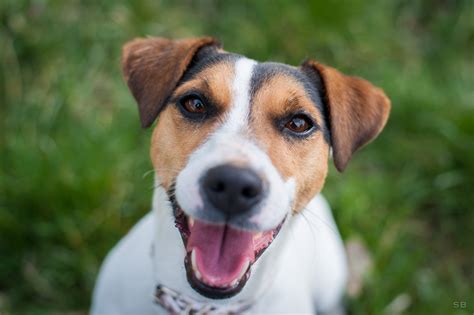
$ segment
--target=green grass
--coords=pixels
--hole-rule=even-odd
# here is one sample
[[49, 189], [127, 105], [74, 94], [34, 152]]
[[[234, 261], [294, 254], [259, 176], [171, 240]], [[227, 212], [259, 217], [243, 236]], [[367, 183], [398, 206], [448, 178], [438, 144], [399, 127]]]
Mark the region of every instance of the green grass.
[[[136, 36], [156, 35], [176, 38], [209, 34], [220, 38], [227, 50], [241, 53], [259, 60], [272, 60], [295, 64], [310, 56], [348, 73], [360, 75], [383, 87], [392, 100], [393, 108], [388, 125], [380, 137], [356, 155], [345, 173], [339, 175], [332, 166], [324, 192], [330, 201], [344, 238], [360, 238], [366, 243], [374, 258], [373, 270], [360, 297], [347, 301], [352, 314], [382, 314], [389, 303], [403, 293], [411, 299], [406, 314], [472, 314], [474, 310], [474, 228], [474, 59], [474, 9], [472, 1], [335, 1], [211, 1], [124, 1], [28, 1], [4, 0], [0, 5], [0, 314], [54, 314], [87, 310], [96, 274], [104, 255], [137, 220], [149, 210], [153, 177], [148, 155], [150, 132], [141, 130], [134, 102], [121, 78], [119, 63], [121, 44]], [[466, 301], [466, 309], [454, 309], [453, 302]]]

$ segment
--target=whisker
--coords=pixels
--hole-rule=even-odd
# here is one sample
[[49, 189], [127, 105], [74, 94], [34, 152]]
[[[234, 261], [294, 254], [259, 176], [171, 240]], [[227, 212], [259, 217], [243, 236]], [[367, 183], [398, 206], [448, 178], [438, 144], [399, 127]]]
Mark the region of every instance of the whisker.
[[[317, 225], [313, 224], [315, 223], [313, 222], [307, 218], [306, 214], [302, 212], [301, 214], [304, 219], [307, 223], [310, 230], [313, 238], [314, 244], [317, 244], [317, 240], [316, 231], [314, 231], [318, 229]], [[313, 260], [312, 264], [314, 264], [316, 259], [317, 259], [318, 255], [317, 256], [318, 251], [317, 250], [317, 246], [315, 246], [313, 247], [315, 255], [313, 255]]]
[[146, 171], [142, 176], [143, 180], [145, 178], [154, 172], [154, 169], [149, 169], [151, 170]]
[[[312, 212], [305, 207], [302, 212], [303, 212], [304, 210], [305, 214], [309, 214], [313, 215], [313, 217], [320, 221], [322, 223], [328, 228], [337, 236], [339, 235], [339, 232], [335, 229], [333, 225], [329, 223], [322, 219], [318, 213], [316, 213]], [[306, 210], [308, 211], [305, 211]]]

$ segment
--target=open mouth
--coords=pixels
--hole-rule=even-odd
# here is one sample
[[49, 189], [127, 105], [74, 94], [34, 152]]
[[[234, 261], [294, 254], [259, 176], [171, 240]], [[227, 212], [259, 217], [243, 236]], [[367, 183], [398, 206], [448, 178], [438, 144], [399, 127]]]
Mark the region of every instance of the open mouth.
[[251, 274], [251, 267], [274, 240], [282, 225], [284, 220], [274, 229], [263, 232], [246, 231], [224, 224], [214, 224], [194, 219], [186, 215], [174, 198], [170, 198], [173, 206], [175, 221], [175, 225], [179, 230], [186, 249], [186, 255], [184, 261], [188, 281], [195, 290], [204, 296], [215, 299], [229, 298], [240, 292], [245, 285]]

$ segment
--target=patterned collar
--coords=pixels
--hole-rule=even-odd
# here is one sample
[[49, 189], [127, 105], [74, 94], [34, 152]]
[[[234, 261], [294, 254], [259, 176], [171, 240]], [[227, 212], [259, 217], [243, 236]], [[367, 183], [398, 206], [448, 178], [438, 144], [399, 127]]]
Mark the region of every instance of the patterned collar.
[[171, 289], [158, 284], [154, 294], [155, 302], [160, 305], [172, 315], [184, 314], [203, 315], [209, 315], [240, 314], [251, 307], [251, 303], [238, 302], [230, 304], [221, 305], [198, 301], [183, 295]]

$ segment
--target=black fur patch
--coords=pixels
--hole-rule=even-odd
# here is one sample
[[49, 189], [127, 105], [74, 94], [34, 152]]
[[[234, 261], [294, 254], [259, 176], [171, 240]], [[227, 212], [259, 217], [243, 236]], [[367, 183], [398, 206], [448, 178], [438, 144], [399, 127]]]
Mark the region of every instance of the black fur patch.
[[236, 54], [218, 52], [216, 46], [205, 46], [198, 51], [194, 56], [185, 73], [182, 77], [177, 86], [178, 87], [186, 82], [191, 80], [204, 70], [220, 62], [233, 61], [239, 58], [240, 56]]

